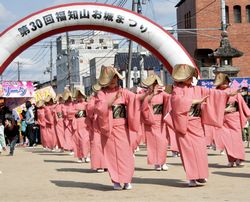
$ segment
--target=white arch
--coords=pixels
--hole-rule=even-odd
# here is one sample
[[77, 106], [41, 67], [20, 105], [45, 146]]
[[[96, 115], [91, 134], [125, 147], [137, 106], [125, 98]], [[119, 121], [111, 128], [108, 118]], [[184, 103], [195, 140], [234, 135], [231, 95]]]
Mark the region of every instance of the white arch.
[[163, 64], [171, 74], [173, 68], [176, 64], [185, 63], [197, 67], [189, 55], [181, 45], [166, 31], [161, 27], [152, 21], [138, 14], [122, 8], [105, 4], [89, 3], [74, 3], [72, 4], [65, 4], [52, 7], [39, 11], [30, 15], [19, 21], [4, 31], [0, 35], [0, 75], [16, 56], [33, 44], [43, 39], [55, 34], [67, 31], [86, 29], [101, 30], [118, 34], [129, 38], [139, 43], [152, 52]]

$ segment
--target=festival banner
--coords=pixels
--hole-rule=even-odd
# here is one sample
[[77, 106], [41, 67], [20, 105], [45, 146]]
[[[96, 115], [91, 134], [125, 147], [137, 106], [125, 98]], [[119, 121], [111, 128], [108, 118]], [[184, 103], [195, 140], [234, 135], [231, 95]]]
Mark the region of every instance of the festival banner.
[[[245, 78], [231, 77], [230, 79], [231, 83], [230, 81], [230, 87], [232, 88], [239, 89], [244, 87], [248, 88], [248, 92], [250, 92], [250, 78]], [[209, 88], [214, 88], [213, 84], [214, 80], [212, 79], [205, 79], [203, 80], [199, 80], [197, 85]]]
[[54, 90], [51, 86], [47, 86], [47, 87], [42, 88], [35, 91], [34, 96], [31, 100], [32, 103], [35, 103], [41, 100], [45, 100], [45, 98], [49, 97], [47, 96], [52, 96], [50, 97], [55, 98], [56, 96], [56, 94]]
[[51, 96], [54, 98], [55, 98], [56, 94], [54, 90], [51, 86], [48, 86], [41, 89], [39, 89], [34, 92], [34, 96], [32, 98], [28, 97], [22, 97], [16, 98], [12, 97], [12, 98], [5, 99], [5, 106], [9, 107], [12, 110], [14, 110], [18, 112], [18, 114], [21, 114], [22, 110], [26, 110], [25, 103], [25, 102], [29, 100], [32, 104], [36, 104], [39, 100], [44, 100], [46, 97]]
[[0, 83], [0, 97], [9, 98], [29, 98], [34, 96], [34, 87], [32, 82], [28, 81], [3, 81], [1, 85]]

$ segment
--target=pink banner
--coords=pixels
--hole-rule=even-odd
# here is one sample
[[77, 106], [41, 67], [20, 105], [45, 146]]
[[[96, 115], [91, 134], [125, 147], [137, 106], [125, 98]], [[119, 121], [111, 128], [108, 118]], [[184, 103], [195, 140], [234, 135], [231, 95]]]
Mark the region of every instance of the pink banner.
[[34, 87], [32, 82], [28, 81], [27, 82], [21, 81], [3, 81], [1, 85], [0, 83], [0, 97], [11, 98], [16, 98], [33, 97], [34, 95]]

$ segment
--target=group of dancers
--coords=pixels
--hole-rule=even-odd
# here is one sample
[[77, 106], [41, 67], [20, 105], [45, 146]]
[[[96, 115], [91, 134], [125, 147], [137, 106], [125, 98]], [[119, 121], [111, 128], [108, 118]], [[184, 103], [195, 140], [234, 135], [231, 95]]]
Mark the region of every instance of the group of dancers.
[[188, 64], [179, 64], [174, 67], [172, 74], [174, 85], [166, 89], [158, 76], [153, 74], [142, 81], [142, 85], [145, 90], [133, 92], [118, 85], [118, 80], [124, 79], [114, 66], [102, 66], [100, 76], [96, 84], [92, 86], [93, 94], [88, 98], [81, 89], [75, 89], [73, 93], [66, 89], [62, 95], [57, 95], [55, 99], [48, 96], [44, 101], [40, 101], [36, 104], [38, 109], [38, 122], [40, 126], [42, 146], [52, 149], [58, 147], [65, 150], [72, 151], [79, 162], [91, 162], [91, 168], [99, 172], [108, 171], [115, 190], [132, 189], [131, 183], [134, 172], [134, 152], [140, 143], [144, 142], [147, 147], [147, 161], [149, 165], [153, 165], [157, 171], [168, 170], [166, 163], [166, 156], [168, 144], [173, 152], [179, 152], [188, 182], [188, 186], [195, 187], [199, 183], [206, 183], [208, 176], [208, 167], [207, 146], [214, 142], [217, 148], [226, 151], [230, 167], [241, 166], [245, 158], [242, 137], [242, 129], [245, 125], [250, 115], [250, 111], [238, 90], [229, 88], [230, 80], [228, 76], [222, 73], [217, 74], [214, 84], [216, 88], [212, 89], [192, 85], [193, 77], [198, 77], [197, 70]]

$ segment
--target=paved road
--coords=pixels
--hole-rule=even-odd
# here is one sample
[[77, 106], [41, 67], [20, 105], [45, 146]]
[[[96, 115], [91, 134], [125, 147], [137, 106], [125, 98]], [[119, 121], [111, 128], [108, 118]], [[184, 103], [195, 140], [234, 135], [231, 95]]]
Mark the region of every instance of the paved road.
[[133, 190], [112, 191], [112, 184], [107, 173], [95, 173], [89, 169], [90, 164], [82, 163], [83, 164], [75, 163], [75, 159], [67, 153], [57, 153], [45, 151], [40, 147], [35, 148], [17, 148], [14, 156], [7, 156], [5, 153], [0, 156], [0, 171], [3, 171], [0, 175], [0, 202], [38, 202], [42, 201], [51, 202], [63, 201], [67, 202], [76, 201], [120, 201], [144, 202], [151, 201], [166, 201], [170, 202], [175, 201], [232, 201], [236, 202], [243, 201], [250, 201], [250, 149], [246, 147], [246, 160], [244, 168], [226, 168], [227, 163], [226, 156], [219, 155], [218, 151], [208, 150], [209, 159], [210, 175], [208, 183], [204, 186], [200, 186], [195, 188], [188, 188], [186, 183], [184, 171], [179, 158], [168, 157], [169, 171], [154, 171], [151, 166], [146, 165], [146, 151], [145, 147], [141, 147], [141, 151], [136, 154], [136, 167], [133, 182]]

